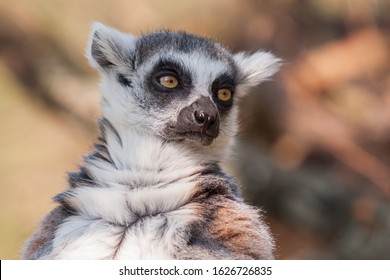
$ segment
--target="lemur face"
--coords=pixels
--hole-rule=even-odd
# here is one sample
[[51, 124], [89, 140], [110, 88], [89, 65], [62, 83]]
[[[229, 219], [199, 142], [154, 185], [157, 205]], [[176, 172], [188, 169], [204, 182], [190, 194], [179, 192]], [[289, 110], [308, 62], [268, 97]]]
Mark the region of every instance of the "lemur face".
[[226, 127], [225, 123], [234, 103], [234, 94], [238, 78], [237, 69], [232, 56], [228, 51], [218, 44], [205, 39], [183, 33], [161, 32], [147, 35], [143, 37], [137, 42], [136, 55], [136, 71], [140, 77], [140, 81], [145, 93], [145, 99], [141, 102], [149, 105], [148, 110], [151, 117], [159, 121], [159, 127], [154, 127], [162, 137], [170, 141], [188, 141], [197, 142], [203, 145], [210, 145]]
[[166, 141], [187, 142], [193, 145], [209, 146], [218, 141], [227, 141], [236, 134], [237, 99], [244, 95], [250, 87], [254, 86], [271, 75], [277, 70], [279, 61], [269, 53], [259, 52], [251, 55], [239, 54], [234, 55], [217, 42], [185, 33], [170, 32], [166, 31], [153, 33], [138, 37], [123, 33], [96, 23], [92, 33], [89, 53], [90, 61], [103, 75], [102, 91], [103, 97], [103, 113], [115, 124], [152, 133]]

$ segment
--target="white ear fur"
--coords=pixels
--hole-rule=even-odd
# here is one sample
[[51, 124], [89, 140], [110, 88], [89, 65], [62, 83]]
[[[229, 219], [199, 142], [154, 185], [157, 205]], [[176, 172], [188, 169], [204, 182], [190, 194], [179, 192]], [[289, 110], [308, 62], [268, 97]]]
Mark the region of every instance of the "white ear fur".
[[86, 55], [88, 58], [91, 66], [99, 70], [106, 70], [113, 66], [125, 65], [129, 63], [132, 65], [132, 58], [136, 45], [137, 37], [130, 34], [123, 33], [113, 28], [104, 25], [100, 23], [94, 23], [90, 35], [89, 43], [87, 48]]
[[241, 79], [238, 86], [237, 91], [238, 96], [243, 96], [253, 87], [268, 79], [279, 70], [281, 64], [281, 60], [269, 52], [257, 51], [256, 53], [250, 54], [243, 52], [238, 53], [234, 55], [234, 60], [238, 67], [241, 74]]

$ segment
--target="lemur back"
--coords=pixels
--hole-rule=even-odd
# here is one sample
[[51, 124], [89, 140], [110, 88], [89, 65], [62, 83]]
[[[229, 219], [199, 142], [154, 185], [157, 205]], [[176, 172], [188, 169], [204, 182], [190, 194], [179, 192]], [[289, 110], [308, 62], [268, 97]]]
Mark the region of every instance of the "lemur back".
[[87, 55], [91, 63], [102, 75], [101, 91], [103, 116], [99, 122], [101, 134], [93, 152], [85, 157], [78, 171], [69, 174], [69, 188], [54, 198], [59, 205], [43, 219], [39, 228], [26, 243], [22, 253], [23, 259], [273, 259], [274, 241], [258, 210], [243, 202], [237, 183], [222, 170], [221, 163], [229, 153], [238, 129], [238, 102], [249, 90], [274, 74], [278, 70], [279, 60], [269, 53], [263, 52], [232, 54], [220, 44], [211, 40], [181, 32], [162, 31], [136, 37], [96, 23], [91, 33]]

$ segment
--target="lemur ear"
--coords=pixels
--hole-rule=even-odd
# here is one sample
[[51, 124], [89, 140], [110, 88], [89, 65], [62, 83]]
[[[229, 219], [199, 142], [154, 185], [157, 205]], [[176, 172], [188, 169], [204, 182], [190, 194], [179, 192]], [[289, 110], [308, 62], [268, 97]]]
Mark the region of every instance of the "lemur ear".
[[257, 51], [256, 53], [250, 54], [242, 52], [234, 54], [234, 60], [239, 69], [241, 76], [237, 88], [237, 95], [240, 97], [246, 95], [251, 88], [259, 84], [268, 79], [279, 70], [281, 64], [281, 60], [269, 52]]
[[98, 70], [108, 70], [115, 66], [133, 66], [133, 61], [137, 38], [133, 35], [120, 32], [114, 28], [108, 27], [100, 23], [94, 23], [90, 34], [90, 38], [87, 50], [87, 56], [91, 65]]

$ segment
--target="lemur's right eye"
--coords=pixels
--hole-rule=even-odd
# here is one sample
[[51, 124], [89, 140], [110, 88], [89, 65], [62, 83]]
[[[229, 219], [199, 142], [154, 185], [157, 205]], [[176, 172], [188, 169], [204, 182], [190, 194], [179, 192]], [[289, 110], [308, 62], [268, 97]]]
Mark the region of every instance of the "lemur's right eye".
[[157, 82], [162, 86], [168, 89], [172, 89], [177, 87], [179, 83], [178, 79], [173, 75], [165, 75], [157, 78]]

